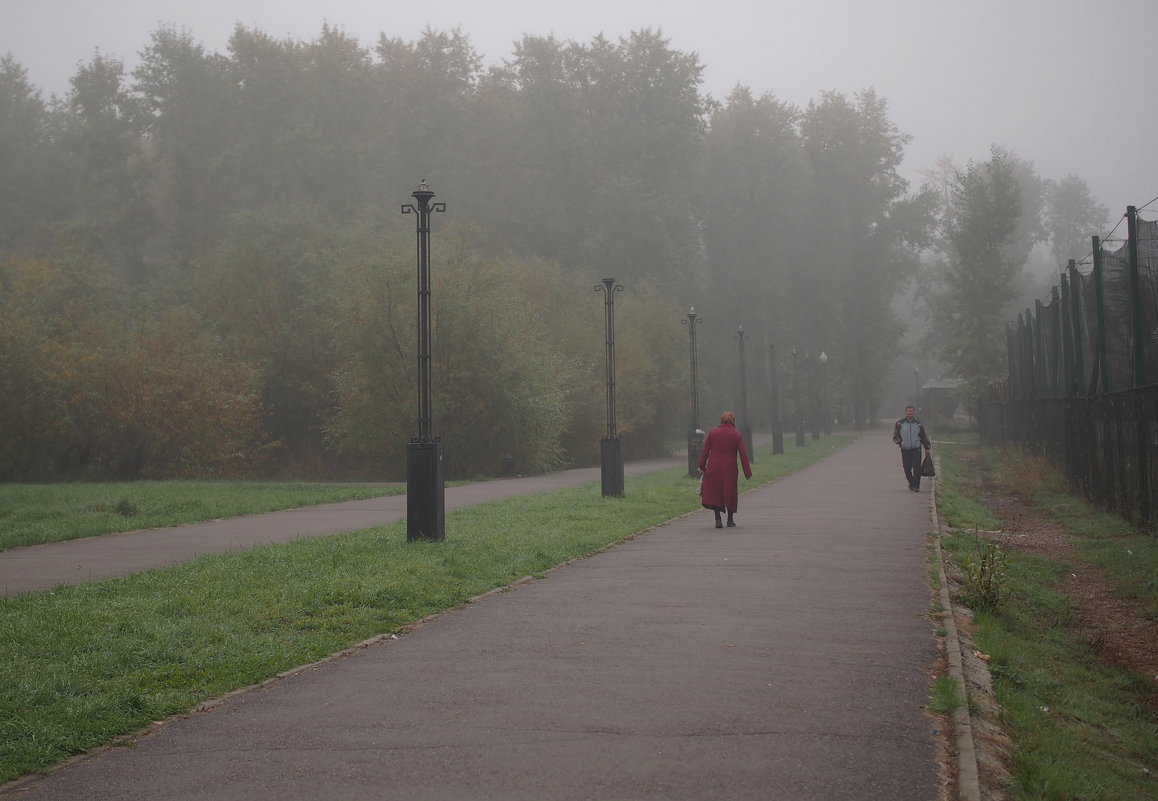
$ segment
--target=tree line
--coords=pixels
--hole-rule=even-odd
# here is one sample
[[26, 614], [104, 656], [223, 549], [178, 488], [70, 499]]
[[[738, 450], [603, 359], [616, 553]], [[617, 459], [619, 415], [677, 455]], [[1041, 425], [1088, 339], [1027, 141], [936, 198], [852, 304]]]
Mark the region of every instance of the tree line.
[[[687, 335], [678, 323], [690, 305], [700, 314], [701, 406], [713, 412], [736, 405], [736, 328], [748, 335], [753, 397], [792, 347], [827, 353], [830, 405], [850, 424], [874, 421], [903, 328], [893, 304], [923, 274], [931, 276], [925, 296], [953, 306], [952, 271], [971, 204], [1000, 202], [1042, 242], [1054, 187], [1013, 156], [1038, 192], [1039, 206], [968, 193], [989, 164], [956, 170], [914, 192], [897, 172], [908, 138], [889, 118], [886, 101], [869, 89], [851, 96], [827, 91], [802, 109], [739, 84], [721, 101], [702, 92], [702, 64], [651, 29], [586, 43], [526, 35], [499, 66], [486, 67], [461, 31], [428, 31], [412, 43], [382, 35], [370, 47], [327, 25], [312, 42], [281, 39], [239, 24], [223, 53], [208, 52], [186, 31], [162, 26], [152, 34], [135, 70], [99, 54], [77, 68], [66, 97], [45, 99], [12, 57], [0, 59], [0, 439], [0, 478], [321, 475], [401, 476], [416, 408], [414, 232], [399, 210], [423, 178], [448, 208], [433, 219], [435, 434], [445, 439], [450, 477], [492, 474], [510, 456], [527, 472], [595, 462], [603, 426], [602, 304], [591, 289], [605, 276], [628, 287], [617, 302], [618, 422], [629, 457], [662, 453], [689, 425]], [[920, 269], [930, 253], [943, 254], [941, 271]], [[757, 425], [771, 413], [758, 399], [749, 410]]]

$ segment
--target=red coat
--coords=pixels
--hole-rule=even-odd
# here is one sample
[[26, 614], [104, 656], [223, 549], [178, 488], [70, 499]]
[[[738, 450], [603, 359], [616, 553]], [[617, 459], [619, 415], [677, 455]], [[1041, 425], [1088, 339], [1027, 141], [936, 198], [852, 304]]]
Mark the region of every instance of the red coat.
[[704, 471], [701, 493], [701, 503], [705, 508], [727, 509], [733, 512], [738, 508], [738, 475], [737, 458], [738, 454], [746, 478], [751, 478], [752, 474], [743, 436], [732, 423], [722, 423], [708, 432], [698, 463], [699, 468]]

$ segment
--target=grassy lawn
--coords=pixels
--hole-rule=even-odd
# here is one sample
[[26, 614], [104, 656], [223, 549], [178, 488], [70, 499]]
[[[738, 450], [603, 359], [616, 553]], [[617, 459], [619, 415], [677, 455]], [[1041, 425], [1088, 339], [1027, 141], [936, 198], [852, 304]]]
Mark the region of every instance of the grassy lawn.
[[[996, 697], [1003, 710], [1003, 724], [1014, 741], [1012, 799], [1135, 801], [1158, 798], [1158, 701], [1153, 678], [1112, 667], [1099, 659], [1096, 647], [1074, 629], [1074, 602], [1059, 589], [1071, 568], [1066, 564], [1008, 550], [998, 550], [997, 567], [990, 570], [988, 592], [976, 594], [986, 602], [973, 604], [978, 630], [975, 636], [976, 647], [988, 654]], [[1143, 601], [1152, 616], [1158, 616], [1158, 594], [1153, 577], [1158, 574], [1158, 539], [1133, 531], [1123, 520], [1098, 512], [1067, 493], [1062, 480], [1049, 466], [1016, 450], [981, 449], [983, 471], [1006, 493], [1017, 492], [1065, 527], [1074, 546], [1074, 557], [1103, 568], [1124, 596]], [[964, 449], [978, 450], [975, 441], [940, 445], [944, 485], [939, 497], [949, 526], [941, 545], [959, 564], [978, 561], [991, 548], [988, 540], [969, 531], [998, 529], [1001, 525], [979, 498], [979, 490], [960, 458]]]
[[[695, 482], [680, 468], [626, 479], [624, 499], [603, 499], [598, 484], [470, 507], [447, 514], [445, 543], [406, 543], [405, 522], [356, 532], [201, 558], [190, 564], [109, 580], [0, 600], [0, 781], [46, 769], [72, 754], [83, 752], [212, 698], [318, 659], [376, 635], [396, 631], [428, 615], [451, 608], [479, 594], [594, 552], [700, 507]], [[838, 434], [776, 456], [761, 451], [752, 480], [740, 488], [753, 489], [803, 467], [853, 440]]]
[[141, 529], [164, 527], [277, 510], [405, 493], [405, 487], [385, 485], [357, 485], [262, 482], [144, 481], [119, 483], [0, 484], [0, 550], [17, 547]]

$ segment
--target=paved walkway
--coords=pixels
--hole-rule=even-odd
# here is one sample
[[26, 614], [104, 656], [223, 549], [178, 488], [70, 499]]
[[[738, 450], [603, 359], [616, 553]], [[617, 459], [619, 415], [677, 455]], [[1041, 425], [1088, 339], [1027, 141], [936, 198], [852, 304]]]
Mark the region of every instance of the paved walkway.
[[18, 789], [26, 801], [357, 799], [550, 801], [576, 799], [933, 801], [939, 792], [930, 719], [921, 710], [936, 652], [927, 575], [928, 495], [908, 492], [888, 433], [873, 432], [813, 466], [742, 496], [735, 529], [715, 530], [709, 512], [690, 514], [614, 548], [430, 621], [396, 640], [389, 639], [225, 700], [211, 709], [159, 727], [131, 748], [113, 748]]

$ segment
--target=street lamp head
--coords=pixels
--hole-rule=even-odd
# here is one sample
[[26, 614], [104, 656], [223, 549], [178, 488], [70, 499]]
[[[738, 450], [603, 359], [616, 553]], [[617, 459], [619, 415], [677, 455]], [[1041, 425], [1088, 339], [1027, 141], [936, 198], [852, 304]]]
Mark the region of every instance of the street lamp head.
[[819, 356], [819, 362], [822, 364], [826, 364], [828, 360], [828, 356], [826, 352], [822, 351]]
[[419, 202], [420, 206], [424, 206], [435, 195], [429, 188], [426, 179], [422, 179], [420, 182], [420, 188], [412, 192], [412, 196]]

